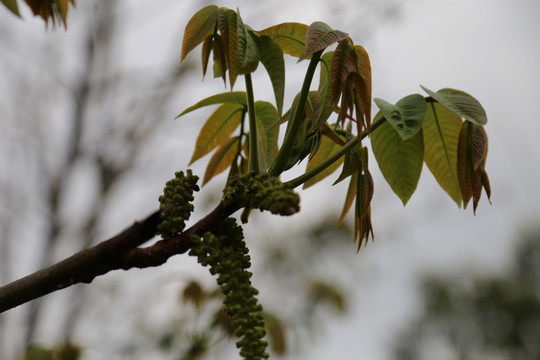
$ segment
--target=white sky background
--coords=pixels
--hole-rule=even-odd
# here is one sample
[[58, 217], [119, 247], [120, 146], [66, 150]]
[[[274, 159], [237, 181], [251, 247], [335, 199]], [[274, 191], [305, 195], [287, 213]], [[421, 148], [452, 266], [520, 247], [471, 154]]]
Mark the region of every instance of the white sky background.
[[[259, 2], [249, 1], [221, 1], [216, 4], [240, 9], [244, 22], [257, 29], [287, 21], [309, 23], [320, 20], [335, 28], [348, 32], [355, 41], [362, 44], [371, 56], [373, 76], [373, 95], [394, 103], [405, 95], [421, 91], [419, 83], [435, 91], [445, 87], [461, 89], [475, 96], [485, 107], [489, 120], [486, 128], [490, 141], [487, 169], [493, 191], [491, 207], [484, 197], [474, 217], [469, 210], [458, 209], [425, 168], [417, 191], [405, 208], [382, 179], [375, 162], [371, 163], [372, 172], [376, 177], [376, 193], [372, 208], [376, 241], [356, 255], [352, 244], [350, 253], [363, 263], [349, 319], [334, 321], [309, 354], [309, 359], [385, 359], [385, 348], [396, 327], [412, 316], [417, 306], [413, 287], [417, 275], [427, 271], [447, 272], [465, 269], [484, 271], [502, 271], [512, 242], [517, 239], [520, 227], [540, 221], [540, 146], [537, 139], [540, 128], [537, 107], [540, 101], [540, 26], [537, 19], [540, 14], [540, 2], [533, 0], [504, 1], [500, 0], [465, 0], [443, 1], [412, 0], [401, 3], [396, 20], [375, 22], [376, 17], [356, 18], [354, 1], [278, 1]], [[186, 2], [162, 1], [156, 6], [142, 1], [126, 1], [125, 48], [117, 50], [128, 68], [154, 67], [171, 62], [171, 56], [179, 57], [181, 33], [186, 10], [193, 13], [200, 5], [186, 6]], [[309, 220], [322, 205], [340, 210], [344, 187], [321, 194], [321, 186], [302, 193], [302, 213], [287, 219], [271, 219], [269, 223], [283, 226]], [[187, 94], [171, 115], [171, 120], [178, 112], [214, 90]], [[145, 205], [126, 216], [129, 222], [149, 207]], [[192, 149], [194, 142], [193, 134], [182, 147]], [[213, 80], [209, 78], [200, 86], [205, 89]], [[179, 127], [185, 125], [186, 119], [171, 124]], [[217, 80], [216, 91], [223, 91], [222, 84]], [[288, 87], [288, 98], [295, 91]], [[77, 27], [71, 19], [70, 30]], [[25, 22], [37, 22], [27, 16]], [[119, 226], [111, 223], [111, 231]]]

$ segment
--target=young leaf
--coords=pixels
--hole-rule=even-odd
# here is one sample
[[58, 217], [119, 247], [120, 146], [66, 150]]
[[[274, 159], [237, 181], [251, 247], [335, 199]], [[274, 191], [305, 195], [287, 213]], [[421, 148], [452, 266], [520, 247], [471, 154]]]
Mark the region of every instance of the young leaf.
[[416, 189], [420, 176], [422, 168], [424, 156], [424, 143], [422, 131], [417, 131], [416, 134], [404, 141], [387, 121], [379, 126], [371, 135], [371, 142], [374, 154], [383, 175], [395, 193], [402, 201], [405, 206]]
[[[255, 104], [255, 114], [258, 125], [257, 127], [258, 131], [258, 136], [261, 140], [264, 157], [262, 165], [266, 164], [270, 164], [274, 156], [278, 140], [279, 131], [279, 127], [267, 130], [270, 126], [280, 119], [280, 117], [276, 109], [271, 103], [263, 101], [257, 101]], [[265, 171], [267, 166], [262, 166]]]
[[288, 22], [290, 23], [283, 23], [255, 32], [260, 36], [267, 36], [280, 46], [283, 52], [295, 57], [300, 57], [304, 50], [306, 37], [308, 26], [300, 23]]
[[[316, 166], [321, 163], [327, 158], [336, 152], [340, 150], [341, 146], [337, 144], [332, 140], [323, 135], [318, 149], [313, 156], [308, 162], [306, 172], [310, 170]], [[341, 164], [344, 160], [343, 155], [342, 157], [324, 170], [315, 176], [304, 183], [303, 188], [305, 189], [315, 184], [328, 176], [337, 170]]]
[[465, 208], [472, 197], [473, 199], [473, 211], [475, 212], [481, 196], [482, 187], [484, 187], [489, 198], [491, 192], [488, 178], [484, 168], [487, 156], [488, 140], [484, 128], [469, 121], [465, 121], [462, 126], [459, 139], [458, 148], [458, 153], [457, 170], [460, 187], [464, 203]]
[[357, 95], [364, 114], [364, 122], [367, 129], [370, 129], [371, 113], [372, 82], [371, 68], [370, 61], [367, 51], [361, 46], [355, 45], [355, 49], [357, 56], [357, 69], [356, 71], [362, 80], [360, 85], [357, 87], [356, 92]]
[[239, 137], [233, 137], [226, 142], [221, 145], [212, 156], [209, 162], [205, 172], [202, 185], [204, 185], [210, 181], [213, 177], [219, 174], [229, 168], [236, 156], [238, 151]]
[[374, 186], [372, 177], [367, 168], [367, 163], [363, 172], [359, 172], [357, 178], [357, 185], [355, 213], [355, 242], [358, 237], [359, 240], [358, 251], [363, 243], [364, 239], [367, 241], [371, 233], [372, 239], [374, 236], [371, 221], [371, 208], [370, 206], [374, 191]]
[[455, 202], [461, 208], [462, 199], [457, 174], [457, 155], [458, 141], [462, 123], [461, 117], [437, 102], [429, 102], [428, 109], [423, 125], [424, 143], [425, 150], [424, 159], [426, 164], [433, 175], [440, 185]]
[[335, 185], [351, 175], [361, 169], [362, 165], [367, 159], [367, 148], [363, 147], [359, 143], [345, 154], [344, 162], [342, 171], [340, 175], [337, 180], [332, 184]]
[[330, 78], [332, 93], [332, 104], [337, 104], [339, 98], [349, 74], [356, 71], [358, 59], [356, 51], [352, 42], [349, 38], [344, 40], [340, 41], [333, 55], [331, 65]]
[[283, 109], [283, 103], [285, 84], [285, 67], [283, 51], [280, 46], [269, 37], [265, 36], [260, 36], [260, 47], [261, 51], [260, 56], [260, 60], [269, 75], [272, 84], [278, 112], [281, 116]]
[[422, 86], [420, 87], [434, 99], [465, 119], [478, 125], [485, 125], [487, 122], [487, 116], [485, 111], [480, 102], [470, 95], [462, 91], [453, 89], [442, 89], [436, 92], [434, 92]]
[[305, 43], [305, 47], [298, 61], [309, 58], [313, 54], [326, 48], [330, 45], [335, 43], [348, 37], [348, 34], [338, 30], [334, 30], [324, 22], [317, 21], [308, 26]]
[[424, 120], [427, 109], [425, 99], [420, 95], [414, 94], [405, 97], [400, 100], [394, 105], [391, 104], [382, 99], [376, 98], [374, 100], [389, 124], [395, 129], [403, 140], [406, 140], [414, 136], [420, 129]]
[[244, 24], [238, 15], [238, 22], [239, 26], [238, 33], [238, 59], [239, 65], [237, 69], [239, 74], [253, 73], [257, 68], [260, 60], [260, 40], [258, 36]]
[[[238, 50], [239, 42], [239, 38], [245, 36], [245, 32], [239, 31], [241, 20], [236, 12], [230, 9], [220, 9], [217, 19], [217, 24], [221, 37], [227, 61], [229, 76], [230, 87], [233, 88], [237, 77], [239, 73], [239, 55]], [[245, 39], [240, 41], [246, 41]]]
[[205, 40], [205, 38], [213, 32], [213, 28], [216, 22], [219, 11], [218, 7], [214, 5], [210, 5], [201, 9], [191, 18], [186, 26], [182, 43], [181, 56], [181, 61], [183, 61], [189, 52], [190, 52], [201, 43]]
[[200, 101], [184, 110], [184, 111], [175, 117], [177, 118], [197, 109], [207, 106], [212, 105], [218, 104], [229, 103], [237, 104], [247, 106], [246, 93], [244, 92], [225, 92], [227, 93], [222, 93], [211, 96]]
[[201, 55], [201, 60], [203, 73], [203, 77], [204, 77], [206, 73], [209, 60], [213, 47], [213, 36], [207, 36], [203, 43]]
[[339, 225], [345, 218], [356, 198], [358, 172], [354, 172], [350, 178], [350, 181], [343, 209], [340, 217], [338, 221]]
[[316, 98], [313, 104], [312, 128], [319, 128], [325, 124], [327, 120], [333, 112], [334, 108], [334, 104], [332, 104], [332, 97], [330, 76], [332, 60], [334, 52], [330, 51], [322, 54], [320, 61], [320, 72], [319, 85]]
[[210, 152], [218, 146], [227, 141], [233, 131], [237, 128], [241, 121], [244, 110], [243, 106], [237, 104], [225, 103], [218, 108], [207, 120], [203, 126], [197, 138], [194, 152], [190, 161], [191, 164]]

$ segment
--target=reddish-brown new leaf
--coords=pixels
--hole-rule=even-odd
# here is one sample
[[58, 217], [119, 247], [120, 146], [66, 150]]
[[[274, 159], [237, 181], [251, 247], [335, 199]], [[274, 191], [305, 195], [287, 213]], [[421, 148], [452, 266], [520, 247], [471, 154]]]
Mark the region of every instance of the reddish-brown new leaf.
[[303, 52], [298, 61], [309, 58], [310, 56], [319, 51], [323, 50], [330, 45], [335, 43], [348, 37], [348, 34], [338, 30], [334, 30], [324, 22], [317, 21], [313, 23], [309, 26], [307, 30], [305, 47]]
[[491, 192], [489, 181], [484, 169], [487, 156], [488, 142], [487, 135], [483, 127], [468, 121], [465, 121], [462, 126], [459, 138], [458, 147], [458, 156], [457, 169], [459, 184], [465, 208], [472, 197], [473, 201], [473, 211], [475, 212], [479, 201], [481, 197], [481, 191], [484, 186], [489, 199]]

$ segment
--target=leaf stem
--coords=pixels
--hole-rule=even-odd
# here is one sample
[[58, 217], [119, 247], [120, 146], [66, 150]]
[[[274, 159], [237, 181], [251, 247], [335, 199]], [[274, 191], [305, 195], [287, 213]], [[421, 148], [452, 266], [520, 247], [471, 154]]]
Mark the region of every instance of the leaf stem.
[[268, 172], [271, 176], [278, 176], [285, 170], [295, 142], [300, 127], [312, 80], [319, 60], [322, 54], [323, 50], [321, 50], [313, 54], [306, 73], [301, 91], [300, 97], [291, 122], [287, 128], [287, 131], [283, 143], [274, 160]]
[[259, 156], [257, 142], [257, 127], [255, 113], [253, 88], [252, 81], [250, 72], [244, 75], [245, 80], [247, 99], [247, 103], [249, 123], [249, 164], [248, 166], [249, 172], [260, 173]]

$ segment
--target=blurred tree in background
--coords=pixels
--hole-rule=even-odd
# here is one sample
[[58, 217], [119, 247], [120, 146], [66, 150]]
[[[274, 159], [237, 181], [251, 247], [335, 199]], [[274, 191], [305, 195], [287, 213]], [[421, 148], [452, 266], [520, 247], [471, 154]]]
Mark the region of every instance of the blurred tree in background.
[[395, 351], [395, 358], [400, 360], [443, 359], [470, 360], [496, 359], [505, 360], [532, 360], [540, 358], [540, 229], [526, 233], [519, 243], [510, 269], [491, 276], [470, 277], [466, 276], [430, 276], [424, 279], [422, 286], [423, 309], [421, 315], [399, 336]]

